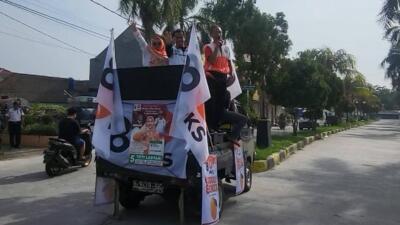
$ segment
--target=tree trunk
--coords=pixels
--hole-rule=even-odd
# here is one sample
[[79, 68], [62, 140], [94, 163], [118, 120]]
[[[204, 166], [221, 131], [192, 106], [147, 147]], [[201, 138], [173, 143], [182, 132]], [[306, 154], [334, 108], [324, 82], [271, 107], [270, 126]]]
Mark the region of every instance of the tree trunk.
[[295, 115], [294, 114], [293, 119], [294, 117], [292, 125], [293, 127], [293, 136], [297, 136], [297, 133], [298, 121]]
[[317, 121], [315, 118], [311, 120], [312, 122], [312, 130], [315, 134], [317, 127]]
[[148, 44], [150, 45], [151, 37], [153, 34], [153, 25], [152, 23], [144, 22], [143, 23], [143, 27], [145, 30], [144, 29], [145, 38]]

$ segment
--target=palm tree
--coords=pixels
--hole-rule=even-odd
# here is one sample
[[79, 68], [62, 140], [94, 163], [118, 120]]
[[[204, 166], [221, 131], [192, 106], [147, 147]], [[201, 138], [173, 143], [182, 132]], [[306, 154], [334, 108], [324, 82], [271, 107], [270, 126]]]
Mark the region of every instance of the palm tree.
[[188, 16], [193, 9], [197, 6], [198, 2], [198, 0], [183, 0], [181, 5], [180, 12], [180, 16], [179, 21], [181, 29], [184, 29], [185, 25], [185, 22], [189, 22], [186, 17]]
[[385, 29], [388, 29], [392, 27], [393, 23], [398, 22], [400, 18], [399, 10], [400, 6], [400, 1], [398, 0], [386, 0], [380, 13], [379, 14], [380, 17], [379, 20], [384, 26]]
[[392, 46], [389, 52], [387, 57], [385, 58], [381, 64], [382, 67], [386, 67], [386, 76], [392, 80], [392, 84], [395, 89], [400, 89], [400, 0], [386, 0], [382, 9], [379, 15], [380, 17], [379, 21], [382, 23], [385, 30], [385, 37], [390, 41]]
[[146, 38], [150, 38], [150, 37], [154, 32], [154, 24], [161, 30], [166, 25], [170, 27], [178, 23], [183, 27], [186, 16], [195, 8], [198, 3], [198, 0], [120, 0], [120, 11], [131, 18], [137, 18], [141, 19], [143, 26]]
[[392, 81], [392, 85], [395, 89], [400, 90], [400, 47], [394, 46], [393, 45], [388, 54], [381, 64], [382, 67], [386, 67], [386, 77], [391, 79]]

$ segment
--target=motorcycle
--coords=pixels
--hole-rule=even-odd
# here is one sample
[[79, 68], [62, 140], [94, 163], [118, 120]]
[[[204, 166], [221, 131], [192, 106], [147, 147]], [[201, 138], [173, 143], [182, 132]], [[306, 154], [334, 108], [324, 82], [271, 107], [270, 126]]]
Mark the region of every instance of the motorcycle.
[[92, 157], [92, 153], [93, 147], [91, 143], [91, 130], [89, 124], [86, 128], [88, 129], [88, 133], [83, 133], [79, 136], [85, 141], [85, 151], [84, 153], [85, 159], [83, 162], [78, 160], [79, 156], [79, 150], [71, 144], [66, 141], [66, 140], [58, 138], [49, 138], [49, 144], [48, 148], [44, 152], [44, 157], [45, 171], [49, 177], [53, 177], [58, 175], [62, 172], [68, 169], [76, 169], [82, 167], [86, 167], [90, 164]]

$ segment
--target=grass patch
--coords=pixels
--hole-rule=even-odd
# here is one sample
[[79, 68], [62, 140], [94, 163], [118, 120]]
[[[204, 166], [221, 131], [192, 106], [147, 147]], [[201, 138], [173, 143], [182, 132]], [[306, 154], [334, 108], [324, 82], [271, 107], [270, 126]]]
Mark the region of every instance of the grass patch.
[[304, 139], [305, 136], [299, 134], [303, 132], [299, 132], [298, 134], [300, 135], [296, 136], [289, 135], [281, 136], [272, 136], [272, 144], [271, 146], [267, 148], [261, 149], [257, 147], [256, 150], [256, 160], [265, 160], [268, 156], [278, 152], [282, 149], [286, 148], [295, 143]]
[[272, 143], [270, 147], [261, 149], [256, 146], [256, 155], [255, 160], [265, 160], [269, 156], [280, 151], [281, 150], [286, 148], [293, 144], [303, 140], [307, 137], [311, 136], [325, 132], [332, 131], [337, 129], [346, 128], [350, 126], [359, 126], [366, 125], [372, 121], [357, 121], [350, 123], [346, 123], [335, 126], [318, 127], [316, 132], [309, 130], [298, 131], [297, 137], [290, 134], [282, 136], [272, 136]]

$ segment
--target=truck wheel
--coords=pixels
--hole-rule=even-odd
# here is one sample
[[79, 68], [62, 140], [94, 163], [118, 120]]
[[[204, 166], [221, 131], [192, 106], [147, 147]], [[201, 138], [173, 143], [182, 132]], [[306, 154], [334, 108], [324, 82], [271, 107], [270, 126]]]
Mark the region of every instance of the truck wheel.
[[62, 169], [53, 162], [51, 161], [45, 164], [45, 170], [47, 174], [49, 177], [53, 177], [59, 175]]
[[120, 204], [126, 209], [133, 209], [137, 207], [140, 203], [140, 202], [144, 200], [145, 196], [145, 194], [140, 192], [129, 190], [127, 186], [126, 185], [120, 184], [120, 188], [119, 199]]
[[247, 192], [251, 189], [252, 183], [252, 174], [251, 163], [247, 161], [246, 160], [245, 171], [245, 180], [244, 189], [243, 193]]

